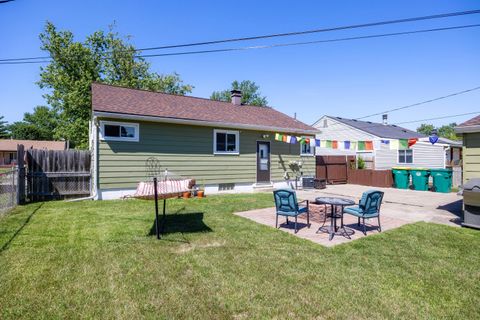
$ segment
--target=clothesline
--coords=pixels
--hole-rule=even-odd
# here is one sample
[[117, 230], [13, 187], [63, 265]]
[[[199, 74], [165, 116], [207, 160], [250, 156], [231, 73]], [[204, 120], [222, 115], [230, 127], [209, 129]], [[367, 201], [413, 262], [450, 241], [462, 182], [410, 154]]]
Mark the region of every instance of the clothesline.
[[366, 151], [382, 149], [382, 144], [392, 150], [405, 150], [411, 148], [418, 140], [418, 138], [402, 139], [385, 139], [363, 140], [334, 140], [318, 139], [311, 137], [286, 135], [277, 133], [275, 135], [275, 140], [291, 144], [295, 144], [297, 143], [310, 145], [312, 147], [328, 148], [333, 149]]

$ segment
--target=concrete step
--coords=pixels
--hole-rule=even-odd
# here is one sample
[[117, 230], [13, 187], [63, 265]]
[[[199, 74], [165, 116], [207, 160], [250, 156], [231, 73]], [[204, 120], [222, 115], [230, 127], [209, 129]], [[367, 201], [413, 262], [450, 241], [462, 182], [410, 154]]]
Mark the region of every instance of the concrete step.
[[274, 187], [272, 183], [257, 183], [253, 185], [253, 188], [254, 192], [272, 192], [274, 189]]

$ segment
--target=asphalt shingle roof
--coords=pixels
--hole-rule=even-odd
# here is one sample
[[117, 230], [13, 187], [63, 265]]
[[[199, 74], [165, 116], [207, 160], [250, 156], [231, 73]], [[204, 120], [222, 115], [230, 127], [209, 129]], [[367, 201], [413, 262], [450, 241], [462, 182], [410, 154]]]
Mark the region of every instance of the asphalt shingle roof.
[[480, 115], [479, 115], [475, 117], [466, 121], [466, 122], [460, 124], [458, 127], [471, 126], [480, 125]]
[[264, 107], [243, 105], [239, 106], [228, 102], [222, 102], [201, 98], [161, 93], [115, 86], [97, 83], [92, 83], [92, 111], [96, 111], [143, 116], [149, 116], [165, 118], [214, 122], [221, 124], [246, 125], [260, 127], [266, 127], [282, 129], [286, 132], [314, 133], [318, 130], [270, 107]]
[[426, 137], [426, 136], [417, 132], [404, 128], [394, 125], [385, 125], [381, 123], [377, 123], [368, 121], [364, 121], [352, 119], [347, 119], [339, 117], [329, 117], [350, 126], [363, 131], [381, 138], [398, 139], [418, 138], [422, 138]]
[[0, 139], [0, 151], [17, 151], [17, 145], [21, 144], [24, 145], [25, 149], [33, 148], [36, 149], [61, 150], [66, 150], [66, 141], [50, 141], [30, 140], [26, 140], [4, 139]]

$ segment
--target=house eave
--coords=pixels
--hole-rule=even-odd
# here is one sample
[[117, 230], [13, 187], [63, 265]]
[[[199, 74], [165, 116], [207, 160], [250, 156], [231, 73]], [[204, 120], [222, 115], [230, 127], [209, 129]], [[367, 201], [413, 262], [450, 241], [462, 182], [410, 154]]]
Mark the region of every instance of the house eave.
[[316, 130], [305, 130], [290, 128], [286, 128], [270, 126], [262, 126], [243, 124], [231, 123], [225, 122], [205, 121], [188, 119], [172, 118], [161, 117], [153, 116], [139, 115], [120, 113], [97, 111], [93, 111], [93, 116], [126, 120], [143, 121], [178, 124], [199, 126], [216, 127], [236, 129], [255, 130], [262, 131], [286, 133], [291, 133], [307, 135], [314, 135], [320, 132]]
[[467, 126], [455, 127], [454, 129], [456, 133], [471, 133], [480, 132], [480, 125], [475, 125], [471, 126]]

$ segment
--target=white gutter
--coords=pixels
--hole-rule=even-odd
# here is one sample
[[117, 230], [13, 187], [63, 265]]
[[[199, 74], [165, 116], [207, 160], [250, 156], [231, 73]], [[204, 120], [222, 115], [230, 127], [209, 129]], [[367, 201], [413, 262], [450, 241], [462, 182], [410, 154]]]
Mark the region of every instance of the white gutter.
[[127, 120], [144, 121], [166, 123], [201, 126], [240, 129], [264, 131], [273, 132], [292, 133], [310, 135], [314, 135], [321, 131], [313, 130], [302, 130], [285, 128], [270, 126], [261, 126], [242, 124], [223, 122], [207, 121], [162, 117], [138, 115], [127, 114], [97, 111], [93, 112], [94, 117], [103, 117]]

